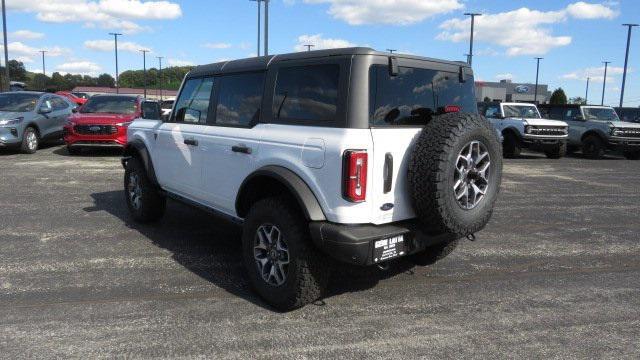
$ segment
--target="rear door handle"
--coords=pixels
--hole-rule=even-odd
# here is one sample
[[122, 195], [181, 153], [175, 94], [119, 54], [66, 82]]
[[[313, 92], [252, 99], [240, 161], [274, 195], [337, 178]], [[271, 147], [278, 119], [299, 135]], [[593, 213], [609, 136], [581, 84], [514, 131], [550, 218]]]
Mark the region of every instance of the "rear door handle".
[[194, 139], [184, 139], [184, 144], [192, 146], [198, 146], [198, 141]]
[[239, 144], [241, 145], [236, 145], [232, 146], [232, 151], [234, 152], [247, 154], [251, 154], [252, 151], [251, 148], [250, 148], [245, 145], [243, 145]]

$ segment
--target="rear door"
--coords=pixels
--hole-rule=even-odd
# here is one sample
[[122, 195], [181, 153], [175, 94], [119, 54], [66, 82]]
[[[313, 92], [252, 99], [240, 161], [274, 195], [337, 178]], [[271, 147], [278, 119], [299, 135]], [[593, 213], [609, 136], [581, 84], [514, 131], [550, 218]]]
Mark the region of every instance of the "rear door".
[[202, 186], [202, 151], [200, 146], [202, 139], [201, 135], [206, 128], [214, 81], [213, 77], [189, 78], [183, 86], [176, 107], [176, 111], [170, 122], [163, 123], [157, 130], [157, 142], [155, 150], [156, 158], [161, 159], [154, 163], [159, 183], [167, 190], [195, 201], [203, 201], [204, 193]]
[[458, 74], [459, 67], [449, 65], [428, 63], [429, 69], [420, 68], [426, 63], [414, 61], [400, 62], [398, 76], [391, 76], [387, 64], [373, 65], [370, 69], [370, 124], [374, 148], [370, 198], [373, 203], [371, 207], [375, 224], [403, 220], [414, 216], [409, 195], [407, 177], [408, 165], [414, 144], [424, 125], [436, 115], [451, 110], [451, 106], [457, 106], [462, 112], [477, 113], [477, 105], [475, 97], [473, 76], [468, 76], [462, 83]]

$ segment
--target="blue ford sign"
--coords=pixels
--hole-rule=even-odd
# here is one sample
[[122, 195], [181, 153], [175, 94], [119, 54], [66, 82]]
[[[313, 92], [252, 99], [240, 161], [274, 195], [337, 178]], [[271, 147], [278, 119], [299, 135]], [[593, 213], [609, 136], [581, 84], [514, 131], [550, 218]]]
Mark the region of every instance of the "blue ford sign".
[[519, 85], [515, 87], [515, 91], [518, 93], [528, 93], [529, 91], [529, 87], [525, 85]]

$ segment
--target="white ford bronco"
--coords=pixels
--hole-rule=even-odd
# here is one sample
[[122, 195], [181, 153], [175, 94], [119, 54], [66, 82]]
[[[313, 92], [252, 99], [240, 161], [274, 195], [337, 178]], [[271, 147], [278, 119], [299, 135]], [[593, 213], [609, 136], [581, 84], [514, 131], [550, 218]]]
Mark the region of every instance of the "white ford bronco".
[[367, 48], [349, 48], [260, 57], [199, 66], [186, 75], [168, 121], [137, 120], [128, 127], [128, 144], [123, 158], [125, 198], [133, 219], [143, 222], [158, 220], [163, 214], [168, 197], [203, 208], [243, 225], [243, 256], [248, 278], [260, 297], [279, 310], [290, 310], [319, 299], [326, 287], [333, 260], [364, 266], [383, 264], [398, 257], [409, 256], [416, 264], [428, 265], [452, 252], [459, 239], [472, 236], [489, 222], [501, 182], [501, 145], [490, 123], [477, 114], [472, 70], [464, 63], [377, 52]]

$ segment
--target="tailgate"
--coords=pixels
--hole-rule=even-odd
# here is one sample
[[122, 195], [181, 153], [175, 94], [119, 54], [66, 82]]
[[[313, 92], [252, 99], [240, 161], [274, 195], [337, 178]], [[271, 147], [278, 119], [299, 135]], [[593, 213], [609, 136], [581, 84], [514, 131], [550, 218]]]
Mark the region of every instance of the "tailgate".
[[415, 217], [412, 207], [407, 180], [407, 169], [414, 143], [422, 129], [421, 127], [399, 127], [394, 128], [371, 128], [373, 144], [373, 167], [369, 182], [370, 186], [367, 197], [372, 203], [372, 218], [375, 224], [380, 224], [409, 219]]

